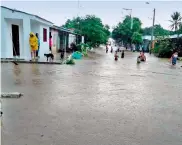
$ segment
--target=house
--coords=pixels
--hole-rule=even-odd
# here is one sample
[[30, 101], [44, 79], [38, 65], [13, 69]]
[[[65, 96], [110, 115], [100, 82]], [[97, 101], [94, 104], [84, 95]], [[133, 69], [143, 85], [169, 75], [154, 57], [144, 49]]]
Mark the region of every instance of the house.
[[29, 60], [31, 57], [31, 55], [29, 43], [29, 36], [30, 32], [38, 33], [39, 34], [40, 44], [40, 49], [39, 54], [40, 58], [44, 58], [44, 53], [47, 53], [49, 50], [49, 29], [53, 24], [53, 23], [47, 20], [36, 15], [31, 14], [17, 10], [8, 8], [3, 6], [1, 6], [1, 54], [1, 58], [11, 58], [18, 57], [22, 59]]
[[50, 28], [50, 35], [52, 36], [53, 44], [52, 49], [52, 53], [55, 54], [59, 52], [59, 50], [64, 50], [68, 52], [69, 52], [69, 49], [72, 42], [75, 42], [77, 44], [82, 43], [80, 42], [84, 43], [84, 36], [82, 36], [73, 32], [75, 31], [72, 29], [68, 29], [54, 25], [51, 27]]

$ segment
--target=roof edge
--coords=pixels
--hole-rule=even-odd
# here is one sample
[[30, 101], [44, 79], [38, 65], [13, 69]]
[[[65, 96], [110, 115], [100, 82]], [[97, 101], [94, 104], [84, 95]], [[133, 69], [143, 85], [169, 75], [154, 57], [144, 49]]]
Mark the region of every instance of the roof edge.
[[10, 8], [9, 8], [5, 6], [1, 6], [1, 8], [4, 8], [9, 10], [14, 11], [21, 13], [27, 14], [28, 15], [33, 16], [37, 18], [52, 24], [55, 24], [53, 23], [52, 22], [41, 17], [37, 15], [32, 14], [22, 11]]

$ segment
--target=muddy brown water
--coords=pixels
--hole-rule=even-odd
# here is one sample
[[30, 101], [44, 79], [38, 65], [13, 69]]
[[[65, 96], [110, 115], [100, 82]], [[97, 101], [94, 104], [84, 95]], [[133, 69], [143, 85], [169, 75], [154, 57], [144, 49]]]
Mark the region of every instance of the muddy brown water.
[[182, 64], [178, 63], [176, 67], [171, 67], [169, 63], [165, 60], [156, 58], [157, 57], [147, 55], [147, 62], [137, 65], [136, 62], [137, 53], [126, 52], [124, 60], [120, 58], [118, 62], [114, 61], [113, 54], [109, 53], [106, 55], [104, 50], [99, 50], [96, 55], [83, 60], [77, 60], [75, 66], [63, 65], [21, 64], [17, 66], [10, 64], [1, 64], [1, 91], [6, 92], [20, 92], [25, 95], [19, 99], [2, 99], [3, 116], [2, 137], [2, 144], [5, 145], [122, 145], [181, 145], [182, 143], [182, 68], [180, 67]]

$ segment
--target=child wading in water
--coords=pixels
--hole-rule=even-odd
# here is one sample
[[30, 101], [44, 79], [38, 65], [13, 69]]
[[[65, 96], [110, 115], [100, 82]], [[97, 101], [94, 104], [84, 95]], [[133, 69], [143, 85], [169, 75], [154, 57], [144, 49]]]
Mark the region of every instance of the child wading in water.
[[115, 61], [119, 60], [118, 59], [118, 55], [116, 50], [114, 57], [115, 57]]
[[171, 57], [170, 62], [171, 60], [172, 65], [176, 65], [177, 60], [178, 56], [178, 53], [176, 51]]
[[138, 65], [141, 61], [141, 56], [138, 56], [137, 59], [137, 60]]
[[106, 45], [106, 53], [108, 53], [108, 45]]
[[122, 50], [121, 57], [122, 58], [124, 58], [124, 50]]

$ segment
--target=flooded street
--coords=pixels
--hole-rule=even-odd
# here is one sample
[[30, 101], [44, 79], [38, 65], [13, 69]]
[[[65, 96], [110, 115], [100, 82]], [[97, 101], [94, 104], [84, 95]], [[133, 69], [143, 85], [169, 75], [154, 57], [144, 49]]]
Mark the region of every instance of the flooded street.
[[18, 99], [2, 99], [3, 120], [2, 131], [2, 145], [122, 145], [182, 145], [182, 71], [181, 64], [178, 63], [176, 67], [171, 67], [168, 61], [147, 55], [147, 62], [137, 65], [136, 62], [137, 53], [125, 52], [125, 58], [115, 62], [112, 53], [105, 54], [104, 50], [98, 50], [94, 57], [76, 61], [76, 65], [72, 66], [66, 65], [20, 64], [17, 67], [10, 63], [1, 64], [2, 92], [19, 92], [25, 95]]

